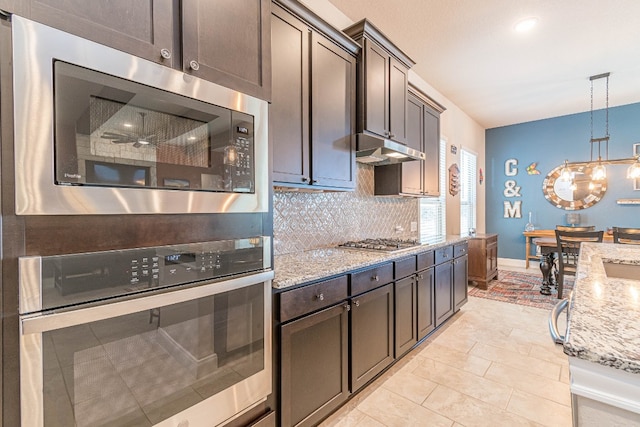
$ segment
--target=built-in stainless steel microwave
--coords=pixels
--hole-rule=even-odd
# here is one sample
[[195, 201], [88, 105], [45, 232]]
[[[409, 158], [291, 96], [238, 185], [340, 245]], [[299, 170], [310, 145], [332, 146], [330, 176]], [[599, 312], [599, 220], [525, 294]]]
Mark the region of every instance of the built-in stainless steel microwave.
[[265, 212], [268, 208], [267, 102], [260, 100], [184, 73], [22, 18], [13, 16], [13, 35], [16, 213], [20, 215], [42, 215]]

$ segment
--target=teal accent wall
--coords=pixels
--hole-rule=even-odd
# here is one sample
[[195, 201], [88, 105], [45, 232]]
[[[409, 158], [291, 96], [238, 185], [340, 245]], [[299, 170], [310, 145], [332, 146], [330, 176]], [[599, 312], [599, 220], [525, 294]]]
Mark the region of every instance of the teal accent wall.
[[[499, 234], [498, 256], [502, 258], [524, 259], [525, 243], [523, 232], [531, 211], [535, 229], [553, 229], [557, 225], [564, 225], [566, 212], [575, 212], [581, 214], [581, 225], [595, 225], [598, 230], [615, 226], [640, 228], [640, 205], [617, 205], [617, 199], [640, 199], [640, 191], [635, 191], [632, 181], [625, 178], [627, 165], [607, 165], [607, 190], [602, 200], [590, 208], [572, 211], [557, 208], [544, 198], [542, 187], [546, 174], [566, 160], [573, 161], [584, 161], [590, 159], [590, 113], [586, 112], [486, 130], [486, 172], [486, 232]], [[609, 158], [622, 158], [633, 157], [633, 143], [640, 143], [640, 103], [609, 108]], [[522, 218], [504, 218], [503, 205], [504, 200], [513, 201], [522, 200]], [[603, 136], [605, 119], [604, 110], [594, 111], [594, 137]], [[515, 180], [520, 189], [520, 197], [504, 197], [505, 181], [510, 179]], [[517, 159], [517, 176], [505, 176], [505, 162], [509, 159]], [[526, 168], [533, 162], [537, 162], [538, 175], [528, 175]]]

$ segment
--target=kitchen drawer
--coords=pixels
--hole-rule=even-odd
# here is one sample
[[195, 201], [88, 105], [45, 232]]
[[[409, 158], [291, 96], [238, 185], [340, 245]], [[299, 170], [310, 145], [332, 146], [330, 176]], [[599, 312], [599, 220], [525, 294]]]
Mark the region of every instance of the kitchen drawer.
[[417, 270], [420, 271], [431, 267], [435, 264], [434, 251], [430, 251], [422, 253], [421, 253], [417, 255]]
[[435, 250], [435, 263], [436, 265], [451, 260], [453, 257], [453, 246], [449, 245], [449, 246], [442, 247]]
[[284, 292], [280, 294], [280, 320], [284, 322], [297, 317], [329, 306], [344, 300], [348, 297], [348, 283], [347, 276], [345, 275], [336, 278]]
[[351, 290], [350, 295], [357, 295], [382, 285], [388, 284], [394, 280], [393, 273], [393, 263], [389, 263], [375, 267], [356, 273], [351, 274]]
[[394, 261], [394, 266], [395, 274], [394, 276], [396, 280], [403, 278], [415, 273], [417, 271], [416, 256], [409, 256], [409, 257]]
[[467, 242], [466, 242], [454, 245], [454, 250], [453, 248], [454, 256], [455, 258], [459, 257], [468, 253], [468, 246]]

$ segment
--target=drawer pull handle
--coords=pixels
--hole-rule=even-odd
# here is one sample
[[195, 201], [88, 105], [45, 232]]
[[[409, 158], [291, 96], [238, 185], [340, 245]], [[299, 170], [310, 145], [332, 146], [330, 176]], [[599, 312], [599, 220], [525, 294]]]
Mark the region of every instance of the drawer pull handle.
[[375, 275], [371, 277], [372, 282], [373, 281], [377, 281], [375, 282], [379, 281], [379, 276], [377, 275]]
[[323, 293], [319, 293], [321, 294], [318, 294], [316, 298], [318, 299], [316, 300], [322, 301], [324, 300], [324, 296]]
[[355, 300], [354, 303], [355, 306], [358, 307], [360, 306], [358, 305], [360, 305], [358, 300]]

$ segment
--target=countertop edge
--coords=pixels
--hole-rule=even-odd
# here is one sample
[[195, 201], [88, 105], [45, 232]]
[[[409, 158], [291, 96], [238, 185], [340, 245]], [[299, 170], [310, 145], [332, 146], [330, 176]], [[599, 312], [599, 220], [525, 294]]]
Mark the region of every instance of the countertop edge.
[[441, 242], [423, 245], [394, 253], [383, 253], [341, 248], [319, 248], [292, 254], [274, 255], [274, 265], [275, 277], [272, 283], [272, 287], [277, 290], [282, 290], [307, 283], [311, 283], [340, 274], [395, 260], [450, 245], [454, 245], [469, 240], [467, 236], [448, 236]]

